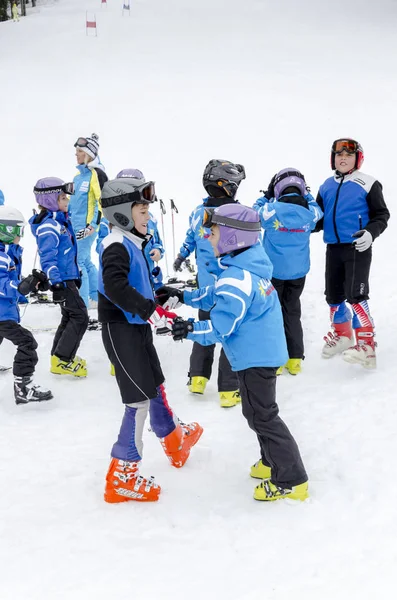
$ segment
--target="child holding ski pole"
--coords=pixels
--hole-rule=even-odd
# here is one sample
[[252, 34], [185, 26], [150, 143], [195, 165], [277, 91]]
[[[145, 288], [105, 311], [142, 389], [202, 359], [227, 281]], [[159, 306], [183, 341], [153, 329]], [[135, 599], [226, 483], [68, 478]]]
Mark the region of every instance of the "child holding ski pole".
[[258, 214], [252, 209], [236, 203], [204, 210], [203, 226], [212, 230], [209, 240], [222, 269], [214, 285], [191, 292], [173, 289], [166, 286], [158, 291], [159, 300], [164, 304], [174, 298], [188, 305], [211, 311], [207, 321], [192, 321], [179, 318], [173, 322], [173, 340], [187, 339], [205, 345], [221, 342], [234, 372], [238, 377], [244, 415], [250, 427], [257, 434], [262, 458], [251, 469], [251, 477], [264, 479], [254, 490], [255, 500], [270, 501], [288, 498], [296, 500], [305, 500], [308, 496], [308, 479], [296, 442], [285, 424], [278, 415], [279, 410], [276, 401], [276, 369], [287, 361], [287, 351], [281, 309], [276, 292], [270, 280], [272, 266], [262, 246], [258, 241], [261, 227]]
[[144, 252], [149, 237], [147, 231], [150, 218], [149, 207], [155, 200], [154, 184], [126, 176], [106, 183], [102, 192], [102, 206], [104, 215], [112, 226], [112, 231], [102, 242], [100, 250], [99, 301], [99, 318], [102, 323], [102, 340], [110, 361], [114, 365], [116, 378], [125, 411], [118, 438], [112, 449], [110, 464], [106, 478], [105, 501], [112, 503], [127, 501], [157, 501], [161, 490], [153, 478], [145, 479], [139, 472], [142, 455], [142, 439], [144, 424], [149, 411], [151, 427], [158, 438], [172, 466], [179, 468], [183, 466], [188, 458], [192, 447], [197, 443], [204, 429], [197, 423], [182, 424], [174, 414], [167, 401], [162, 370], [154, 345], [150, 323], [161, 323], [164, 318], [176, 317], [155, 304], [152, 288]]
[[[214, 159], [210, 161], [205, 168], [203, 176], [203, 185], [208, 195], [203, 201], [191, 214], [185, 240], [174, 262], [174, 271], [180, 271], [182, 265], [193, 251], [195, 254], [198, 274], [197, 279], [199, 288], [214, 284], [219, 268], [208, 239], [210, 231], [203, 226], [203, 215], [206, 208], [217, 207], [227, 204], [235, 204], [237, 200], [236, 195], [240, 184], [245, 178], [244, 166], [227, 161]], [[215, 344], [204, 346], [194, 342], [190, 359], [188, 387], [191, 393], [202, 395], [211, 376], [214, 357]], [[221, 407], [226, 408], [236, 406], [240, 399], [237, 376], [233, 373], [223, 348], [220, 354], [218, 373], [218, 391]], [[199, 309], [199, 320], [209, 320], [209, 314], [208, 310]]]
[[37, 402], [50, 400], [53, 396], [50, 390], [44, 388], [34, 382], [33, 377], [38, 358], [36, 351], [37, 343], [32, 333], [20, 325], [20, 316], [18, 306], [18, 293], [26, 294], [37, 289], [46, 289], [41, 278], [31, 275], [21, 282], [19, 282], [15, 265], [10, 257], [5, 251], [5, 245], [11, 243], [18, 244], [23, 234], [25, 223], [24, 217], [17, 209], [7, 206], [0, 206], [0, 345], [5, 338], [18, 347], [13, 363], [14, 384], [14, 396], [17, 404], [26, 404], [30, 402]]
[[[326, 342], [321, 353], [325, 359], [341, 353], [346, 362], [359, 364], [368, 369], [376, 369], [376, 349], [374, 323], [368, 306], [369, 290], [369, 278], [372, 255], [372, 242], [386, 229], [390, 215], [383, 196], [382, 185], [371, 176], [363, 173], [360, 169], [364, 160], [364, 151], [359, 142], [350, 138], [340, 138], [332, 143], [331, 156], [331, 166], [335, 174], [326, 180], [321, 186], [316, 200], [324, 213], [324, 217], [318, 224], [315, 231], [324, 230], [324, 241], [327, 245], [326, 254], [326, 300], [330, 308], [330, 317], [332, 329], [324, 338]], [[346, 304], [346, 300], [353, 308], [353, 320], [350, 310]], [[353, 328], [355, 333], [355, 344], [353, 334]]]
[[84, 302], [79, 293], [79, 289], [81, 282], [77, 259], [77, 245], [74, 233], [68, 214], [69, 196], [75, 192], [73, 183], [64, 183], [60, 178], [48, 177], [39, 180], [34, 187], [35, 197], [41, 211], [29, 220], [32, 232], [36, 239], [41, 265], [51, 283], [51, 287], [54, 302], [60, 304], [62, 317], [61, 322], [55, 334], [51, 352], [51, 373], [62, 375], [71, 375], [77, 377], [87, 377], [87, 362], [76, 354], [88, 325], [88, 313]]

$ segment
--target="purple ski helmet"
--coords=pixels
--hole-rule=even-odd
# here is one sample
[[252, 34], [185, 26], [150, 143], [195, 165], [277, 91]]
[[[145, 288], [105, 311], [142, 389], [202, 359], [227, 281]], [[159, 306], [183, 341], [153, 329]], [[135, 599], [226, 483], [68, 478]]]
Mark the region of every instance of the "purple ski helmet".
[[278, 172], [274, 184], [274, 191], [276, 201], [279, 197], [283, 195], [284, 190], [290, 187], [294, 187], [298, 189], [300, 194], [303, 196], [307, 195], [305, 179], [301, 172], [294, 168], [286, 168]]
[[64, 192], [68, 193], [66, 189], [69, 184], [65, 184], [62, 179], [54, 177], [48, 177], [39, 179], [34, 187], [34, 192], [37, 203], [41, 206], [53, 212], [59, 211], [58, 200], [60, 193]]
[[145, 178], [142, 172], [138, 169], [123, 169], [117, 174], [116, 178], [130, 178], [135, 179], [142, 182], [143, 183], [145, 183]]
[[215, 208], [211, 216], [211, 224], [217, 224], [220, 229], [220, 239], [217, 246], [217, 249], [220, 255], [228, 254], [234, 251], [249, 247], [255, 245], [258, 241], [261, 228], [259, 216], [257, 212], [251, 208], [237, 203], [227, 204]]

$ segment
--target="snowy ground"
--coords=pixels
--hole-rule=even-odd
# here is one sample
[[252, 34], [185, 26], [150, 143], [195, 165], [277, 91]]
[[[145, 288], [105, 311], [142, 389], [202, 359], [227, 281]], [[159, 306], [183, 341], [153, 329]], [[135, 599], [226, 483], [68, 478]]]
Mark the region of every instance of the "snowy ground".
[[[251, 498], [255, 482], [248, 477], [249, 465], [258, 458], [257, 443], [238, 409], [220, 410], [214, 377], [203, 400], [188, 396], [185, 385], [190, 344], [158, 339], [170, 401], [183, 420], [200, 420], [206, 431], [183, 471], [171, 470], [153, 433], [146, 433], [143, 474], [154, 474], [164, 490], [157, 505], [105, 505], [102, 496], [109, 451], [118, 429], [122, 408], [97, 331], [87, 333], [80, 350], [90, 366], [87, 380], [62, 381], [48, 373], [51, 334], [37, 333], [40, 358], [36, 380], [52, 388], [56, 399], [43, 406], [16, 407], [12, 398], [12, 375], [0, 377], [0, 534], [0, 600], [99, 600], [123, 596], [145, 600], [180, 596], [201, 599], [257, 600], [378, 598], [395, 590], [397, 484], [394, 478], [396, 449], [396, 346], [388, 331], [397, 314], [393, 239], [397, 232], [393, 219], [389, 229], [374, 247], [371, 304], [377, 327], [379, 369], [373, 374], [335, 359], [327, 363], [319, 358], [322, 336], [327, 332], [327, 312], [323, 298], [324, 247], [318, 235], [312, 242], [312, 266], [303, 301], [307, 353], [303, 374], [296, 378], [282, 376], [277, 387], [281, 413], [298, 440], [310, 478], [311, 500], [301, 505], [255, 503]], [[183, 239], [188, 213], [202, 198], [201, 177], [204, 165], [212, 157], [224, 157], [245, 164], [248, 177], [241, 187], [240, 199], [250, 205], [275, 171], [291, 164], [303, 170], [314, 191], [329, 173], [328, 162], [330, 141], [343, 134], [359, 138], [366, 151], [365, 170], [381, 179], [387, 200], [394, 216], [396, 57], [396, 2], [335, 1], [330, 5], [313, 1], [205, 0], [193, 3], [180, 0], [135, 0], [129, 17], [121, 18], [121, 2], [112, 0], [102, 10], [99, 0], [60, 0], [37, 9], [18, 24], [0, 22], [0, 113], [9, 117], [1, 122], [0, 183], [8, 203], [19, 206], [28, 217], [34, 204], [32, 188], [37, 178], [50, 175], [71, 179], [74, 173], [74, 140], [95, 130], [101, 137], [101, 157], [111, 177], [121, 168], [138, 167], [156, 181], [160, 197], [174, 199], [180, 211], [177, 220], [178, 243]], [[57, 322], [58, 308], [29, 306], [22, 320], [26, 326]], [[85, 37], [85, 10], [96, 10], [99, 38]], [[26, 273], [33, 264], [34, 241], [29, 233], [24, 240]], [[0, 348], [0, 364], [11, 363], [13, 350], [6, 341]], [[167, 242], [171, 254], [171, 220], [167, 221]]]

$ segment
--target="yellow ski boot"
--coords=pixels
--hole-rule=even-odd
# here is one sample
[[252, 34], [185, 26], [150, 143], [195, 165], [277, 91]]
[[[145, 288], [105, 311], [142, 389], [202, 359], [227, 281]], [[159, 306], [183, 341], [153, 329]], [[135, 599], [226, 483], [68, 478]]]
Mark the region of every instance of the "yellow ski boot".
[[301, 365], [302, 359], [296, 359], [290, 358], [287, 362], [285, 366], [288, 372], [292, 375], [296, 375], [300, 373], [301, 371]]
[[250, 476], [253, 478], [262, 479], [269, 479], [271, 476], [271, 468], [263, 464], [262, 460], [260, 458], [255, 464], [251, 466], [250, 472]]
[[87, 377], [87, 369], [86, 364], [83, 364], [82, 360], [75, 357], [74, 360], [68, 361], [64, 361], [59, 358], [55, 355], [51, 355], [51, 365], [50, 372], [54, 374], [63, 375], [71, 375], [75, 377]]
[[275, 485], [269, 479], [265, 479], [254, 489], [254, 499], [261, 501], [274, 501], [284, 499], [288, 499], [300, 501], [304, 501], [309, 497], [308, 490], [308, 482], [306, 482], [291, 488], [282, 488]]
[[225, 408], [237, 406], [236, 405], [241, 402], [241, 398], [240, 395], [239, 390], [234, 390], [236, 391], [231, 391], [219, 392], [220, 404], [221, 407], [225, 407]]
[[208, 379], [204, 377], [200, 376], [193, 376], [195, 377], [191, 377], [188, 383], [188, 388], [191, 393], [203, 395], [208, 381]]
[[111, 362], [110, 367], [110, 374], [111, 376], [115, 376], [115, 368], [113, 364]]
[[276, 374], [276, 376], [278, 376], [282, 375], [284, 367], [285, 366], [281, 366], [277, 369]]

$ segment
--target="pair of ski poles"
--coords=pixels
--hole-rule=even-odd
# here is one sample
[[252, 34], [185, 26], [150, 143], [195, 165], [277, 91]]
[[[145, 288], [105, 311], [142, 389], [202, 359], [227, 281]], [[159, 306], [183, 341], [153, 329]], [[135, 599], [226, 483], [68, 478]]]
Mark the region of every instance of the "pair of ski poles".
[[[175, 233], [175, 222], [174, 215], [178, 213], [178, 210], [173, 199], [170, 199], [171, 210], [172, 226], [172, 231], [173, 253], [173, 262], [175, 262], [176, 256]], [[166, 214], [166, 210], [164, 202], [162, 199], [159, 200], [161, 212], [161, 216], [162, 232], [164, 248], [166, 248], [165, 226], [164, 221], [164, 215]], [[168, 258], [167, 251], [165, 251], [166, 273], [168, 279], [170, 275], [169, 273]]]

